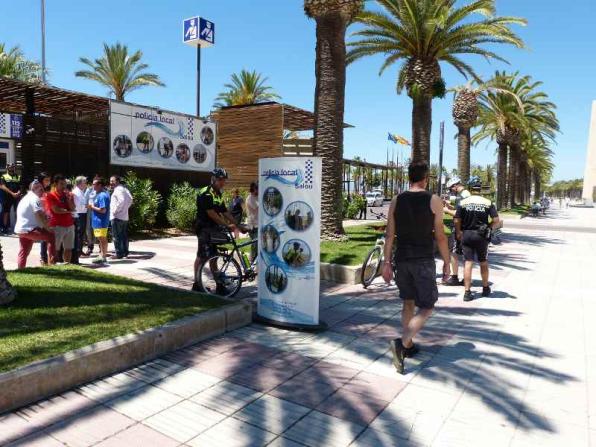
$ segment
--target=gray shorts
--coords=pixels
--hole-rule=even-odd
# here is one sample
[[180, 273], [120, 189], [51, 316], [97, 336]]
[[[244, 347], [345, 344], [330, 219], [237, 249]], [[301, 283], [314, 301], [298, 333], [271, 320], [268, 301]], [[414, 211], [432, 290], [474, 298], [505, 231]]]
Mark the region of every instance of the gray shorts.
[[75, 230], [74, 224], [68, 227], [58, 226], [50, 228], [53, 230], [55, 237], [55, 248], [57, 251], [63, 246], [65, 250], [71, 250], [74, 248]]
[[396, 282], [399, 289], [400, 298], [404, 300], [414, 300], [417, 307], [424, 309], [432, 309], [438, 299], [438, 290], [436, 280], [436, 267], [434, 259], [419, 259], [421, 260], [398, 261], [396, 264]]

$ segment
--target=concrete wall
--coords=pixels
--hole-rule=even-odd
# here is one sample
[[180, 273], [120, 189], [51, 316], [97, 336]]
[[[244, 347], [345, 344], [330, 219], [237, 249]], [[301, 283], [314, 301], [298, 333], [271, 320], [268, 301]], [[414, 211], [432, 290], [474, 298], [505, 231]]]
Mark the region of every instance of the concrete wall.
[[595, 200], [596, 188], [596, 100], [592, 104], [592, 111], [590, 125], [590, 129], [584, 178], [584, 184], [582, 197], [586, 205], [593, 205]]

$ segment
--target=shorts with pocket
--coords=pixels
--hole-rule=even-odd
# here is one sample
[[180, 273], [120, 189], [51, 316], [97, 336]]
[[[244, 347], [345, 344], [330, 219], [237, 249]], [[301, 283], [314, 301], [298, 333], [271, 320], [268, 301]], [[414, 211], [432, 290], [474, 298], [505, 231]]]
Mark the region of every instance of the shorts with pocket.
[[67, 227], [63, 226], [57, 226], [50, 228], [53, 230], [55, 238], [55, 248], [57, 251], [62, 247], [66, 250], [72, 250], [74, 247], [75, 231], [75, 227], [76, 226], [72, 225]]
[[94, 237], [98, 238], [103, 237], [107, 237], [108, 233], [108, 228], [95, 228], [94, 227], [93, 232]]
[[396, 281], [399, 291], [400, 298], [404, 300], [414, 300], [416, 306], [422, 309], [432, 309], [438, 299], [438, 291], [436, 279], [436, 267], [434, 259], [417, 259], [413, 260], [401, 261], [396, 262]]
[[464, 253], [464, 259], [467, 261], [474, 261], [476, 257], [479, 263], [487, 261], [488, 253], [489, 240], [483, 237], [475, 230], [463, 230], [462, 244]]

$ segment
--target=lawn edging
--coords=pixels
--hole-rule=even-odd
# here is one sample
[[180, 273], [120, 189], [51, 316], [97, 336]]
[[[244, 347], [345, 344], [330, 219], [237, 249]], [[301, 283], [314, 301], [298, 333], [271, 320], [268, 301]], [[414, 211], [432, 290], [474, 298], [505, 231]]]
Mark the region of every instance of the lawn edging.
[[235, 303], [170, 322], [157, 327], [103, 341], [53, 357], [35, 362], [4, 373], [0, 373], [0, 414], [13, 410], [107, 375], [116, 373], [153, 359], [171, 351], [179, 349], [250, 324], [252, 320], [252, 305], [248, 303]]
[[332, 263], [321, 262], [320, 264], [321, 280], [325, 280], [337, 283], [348, 284], [352, 285], [361, 283], [361, 274], [362, 266], [351, 266]]

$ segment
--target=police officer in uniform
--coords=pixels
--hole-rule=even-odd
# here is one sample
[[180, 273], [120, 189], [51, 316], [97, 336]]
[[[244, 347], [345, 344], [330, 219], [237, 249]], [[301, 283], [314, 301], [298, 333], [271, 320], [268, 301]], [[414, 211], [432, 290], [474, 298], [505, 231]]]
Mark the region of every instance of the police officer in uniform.
[[[451, 234], [448, 241], [451, 254], [451, 277], [443, 282], [444, 285], [451, 286], [459, 286], [464, 284], [458, 279], [459, 258], [462, 254], [462, 249], [461, 242], [456, 239], [455, 230], [454, 225], [451, 228]], [[466, 189], [458, 177], [454, 177], [447, 182], [447, 187], [450, 194], [455, 196], [454, 206], [448, 201], [444, 201], [444, 213], [455, 217], [456, 210], [460, 202], [464, 199], [470, 197], [471, 193]]]
[[21, 177], [16, 172], [15, 164], [9, 164], [7, 167], [7, 172], [0, 177], [0, 194], [2, 198], [2, 219], [1, 224], [2, 228], [2, 232], [6, 234], [10, 232], [11, 227], [10, 216], [11, 209], [17, 207], [21, 194], [20, 190], [21, 186]]
[[500, 221], [495, 205], [489, 200], [479, 195], [481, 188], [480, 178], [475, 177], [470, 180], [471, 196], [460, 201], [459, 205], [456, 211], [454, 220], [457, 240], [462, 243], [465, 264], [464, 269], [464, 281], [465, 291], [463, 301], [470, 301], [474, 298], [471, 287], [473, 264], [476, 258], [480, 265], [482, 281], [482, 297], [490, 297], [489, 277], [488, 248], [492, 230], [499, 227]]
[[224, 168], [217, 168], [212, 171], [212, 176], [210, 185], [200, 189], [197, 198], [196, 232], [198, 240], [198, 247], [197, 256], [194, 264], [195, 276], [195, 280], [192, 287], [192, 291], [200, 291], [197, 274], [200, 266], [207, 259], [217, 254], [217, 246], [227, 242], [227, 235], [223, 232], [221, 227], [226, 227], [238, 237], [238, 227], [236, 226], [234, 218], [228, 210], [223, 197], [223, 191], [228, 175]]

